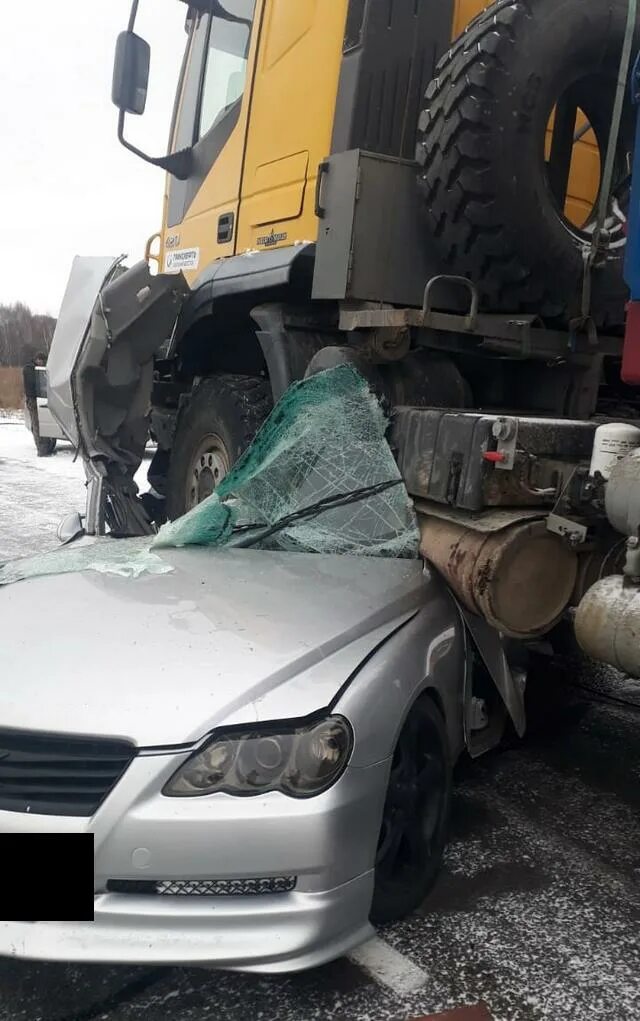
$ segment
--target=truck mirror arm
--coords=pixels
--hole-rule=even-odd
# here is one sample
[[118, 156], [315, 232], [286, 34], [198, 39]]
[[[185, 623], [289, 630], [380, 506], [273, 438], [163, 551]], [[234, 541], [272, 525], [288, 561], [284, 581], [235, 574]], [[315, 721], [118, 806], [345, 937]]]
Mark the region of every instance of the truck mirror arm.
[[193, 168], [193, 150], [189, 147], [167, 155], [163, 157], [151, 157], [128, 141], [124, 134], [126, 111], [121, 109], [119, 114], [118, 125], [118, 139], [123, 146], [146, 162], [165, 170], [179, 180], [187, 180], [191, 175]]

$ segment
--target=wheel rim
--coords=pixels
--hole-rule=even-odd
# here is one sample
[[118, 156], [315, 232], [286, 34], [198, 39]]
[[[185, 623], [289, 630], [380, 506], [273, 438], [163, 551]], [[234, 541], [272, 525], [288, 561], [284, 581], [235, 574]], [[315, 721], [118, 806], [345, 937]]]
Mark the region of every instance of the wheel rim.
[[208, 434], [201, 442], [195, 451], [187, 478], [186, 495], [186, 505], [188, 511], [209, 497], [228, 473], [230, 466], [228, 452], [221, 438], [214, 434]]
[[[557, 214], [564, 225], [580, 243], [588, 243], [592, 240], [600, 196], [605, 155], [608, 144], [608, 118], [604, 118], [599, 108], [591, 109], [588, 78], [575, 83], [558, 97], [554, 108], [556, 120], [551, 129], [551, 110], [548, 122], [549, 156], [544, 165], [547, 187]], [[579, 197], [590, 210], [583, 210], [580, 223], [571, 216], [567, 204], [577, 166], [574, 162], [578, 152], [578, 143], [590, 137], [599, 161], [598, 173], [599, 177], [598, 189], [592, 194]], [[626, 245], [624, 221], [620, 216], [621, 208], [610, 203], [609, 218], [607, 225], [608, 234], [600, 243], [613, 251]], [[626, 154], [621, 140], [616, 155], [613, 198], [628, 208], [628, 198], [618, 194], [615, 184], [626, 178]], [[582, 128], [578, 128], [579, 117], [585, 122]], [[591, 93], [598, 86], [591, 84]]]
[[394, 754], [376, 859], [377, 876], [386, 884], [403, 885], [413, 882], [415, 876], [423, 870], [425, 862], [435, 853], [441, 832], [443, 816], [446, 809], [446, 767], [442, 745], [436, 728], [414, 711], [405, 724]]

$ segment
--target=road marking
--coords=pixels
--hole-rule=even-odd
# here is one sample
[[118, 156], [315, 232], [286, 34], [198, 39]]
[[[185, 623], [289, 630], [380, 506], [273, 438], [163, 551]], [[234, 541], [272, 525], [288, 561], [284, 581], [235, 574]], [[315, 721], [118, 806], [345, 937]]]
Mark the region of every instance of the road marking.
[[459, 1008], [434, 1015], [430, 1015], [419, 1018], [412, 1018], [411, 1021], [493, 1021], [487, 1007], [481, 1003], [475, 1006], [470, 1006]]
[[349, 953], [350, 960], [369, 974], [376, 982], [387, 987], [401, 998], [410, 996], [426, 984], [428, 977], [424, 971], [380, 938], [376, 937]]

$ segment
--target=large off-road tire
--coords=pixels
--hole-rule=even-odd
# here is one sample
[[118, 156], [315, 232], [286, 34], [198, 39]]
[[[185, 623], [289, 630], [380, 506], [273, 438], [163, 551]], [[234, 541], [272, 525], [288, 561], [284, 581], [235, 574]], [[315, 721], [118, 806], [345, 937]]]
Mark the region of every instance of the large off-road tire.
[[446, 842], [450, 810], [452, 782], [452, 764], [445, 722], [439, 709], [430, 697], [422, 697], [411, 709], [398, 739], [392, 762], [376, 861], [374, 892], [370, 920], [375, 924], [384, 924], [405, 917], [420, 906], [433, 886], [439, 873]]
[[[568, 109], [582, 109], [593, 129], [604, 164], [627, 13], [627, 0], [497, 0], [472, 22], [437, 66], [437, 76], [426, 92], [426, 108], [420, 117], [417, 156], [421, 166], [419, 181], [431, 235], [435, 238], [448, 272], [467, 275], [477, 283], [484, 306], [496, 310], [529, 310], [547, 317], [567, 319], [579, 313], [583, 276], [583, 248], [590, 239], [594, 219], [578, 227], [565, 217], [567, 160], [558, 184], [558, 161], [545, 163], [545, 138], [554, 109], [560, 133], [560, 111], [566, 111], [565, 128], [572, 145], [573, 123]], [[593, 317], [600, 323], [623, 323], [625, 291], [622, 276], [625, 236], [619, 225], [605, 264], [593, 271]], [[633, 112], [627, 103], [618, 149], [615, 185], [622, 205], [627, 177], [627, 154], [633, 150]]]
[[270, 385], [264, 380], [254, 376], [220, 375], [202, 381], [193, 394], [189, 403], [180, 416], [171, 453], [167, 482], [167, 514], [170, 520], [175, 520], [210, 495], [250, 444], [269, 413], [272, 405]]

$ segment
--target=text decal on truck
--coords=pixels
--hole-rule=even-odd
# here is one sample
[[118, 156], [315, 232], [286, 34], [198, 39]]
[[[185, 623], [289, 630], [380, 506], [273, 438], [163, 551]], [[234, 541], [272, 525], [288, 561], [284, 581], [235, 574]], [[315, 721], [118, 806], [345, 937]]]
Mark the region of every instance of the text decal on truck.
[[194, 270], [198, 269], [200, 258], [200, 248], [193, 248], [168, 251], [165, 257], [165, 273], [178, 273], [182, 271]]
[[262, 246], [271, 247], [276, 245], [283, 241], [287, 240], [288, 236], [287, 232], [276, 233], [272, 230], [270, 234], [258, 237], [257, 240], [257, 245]]

